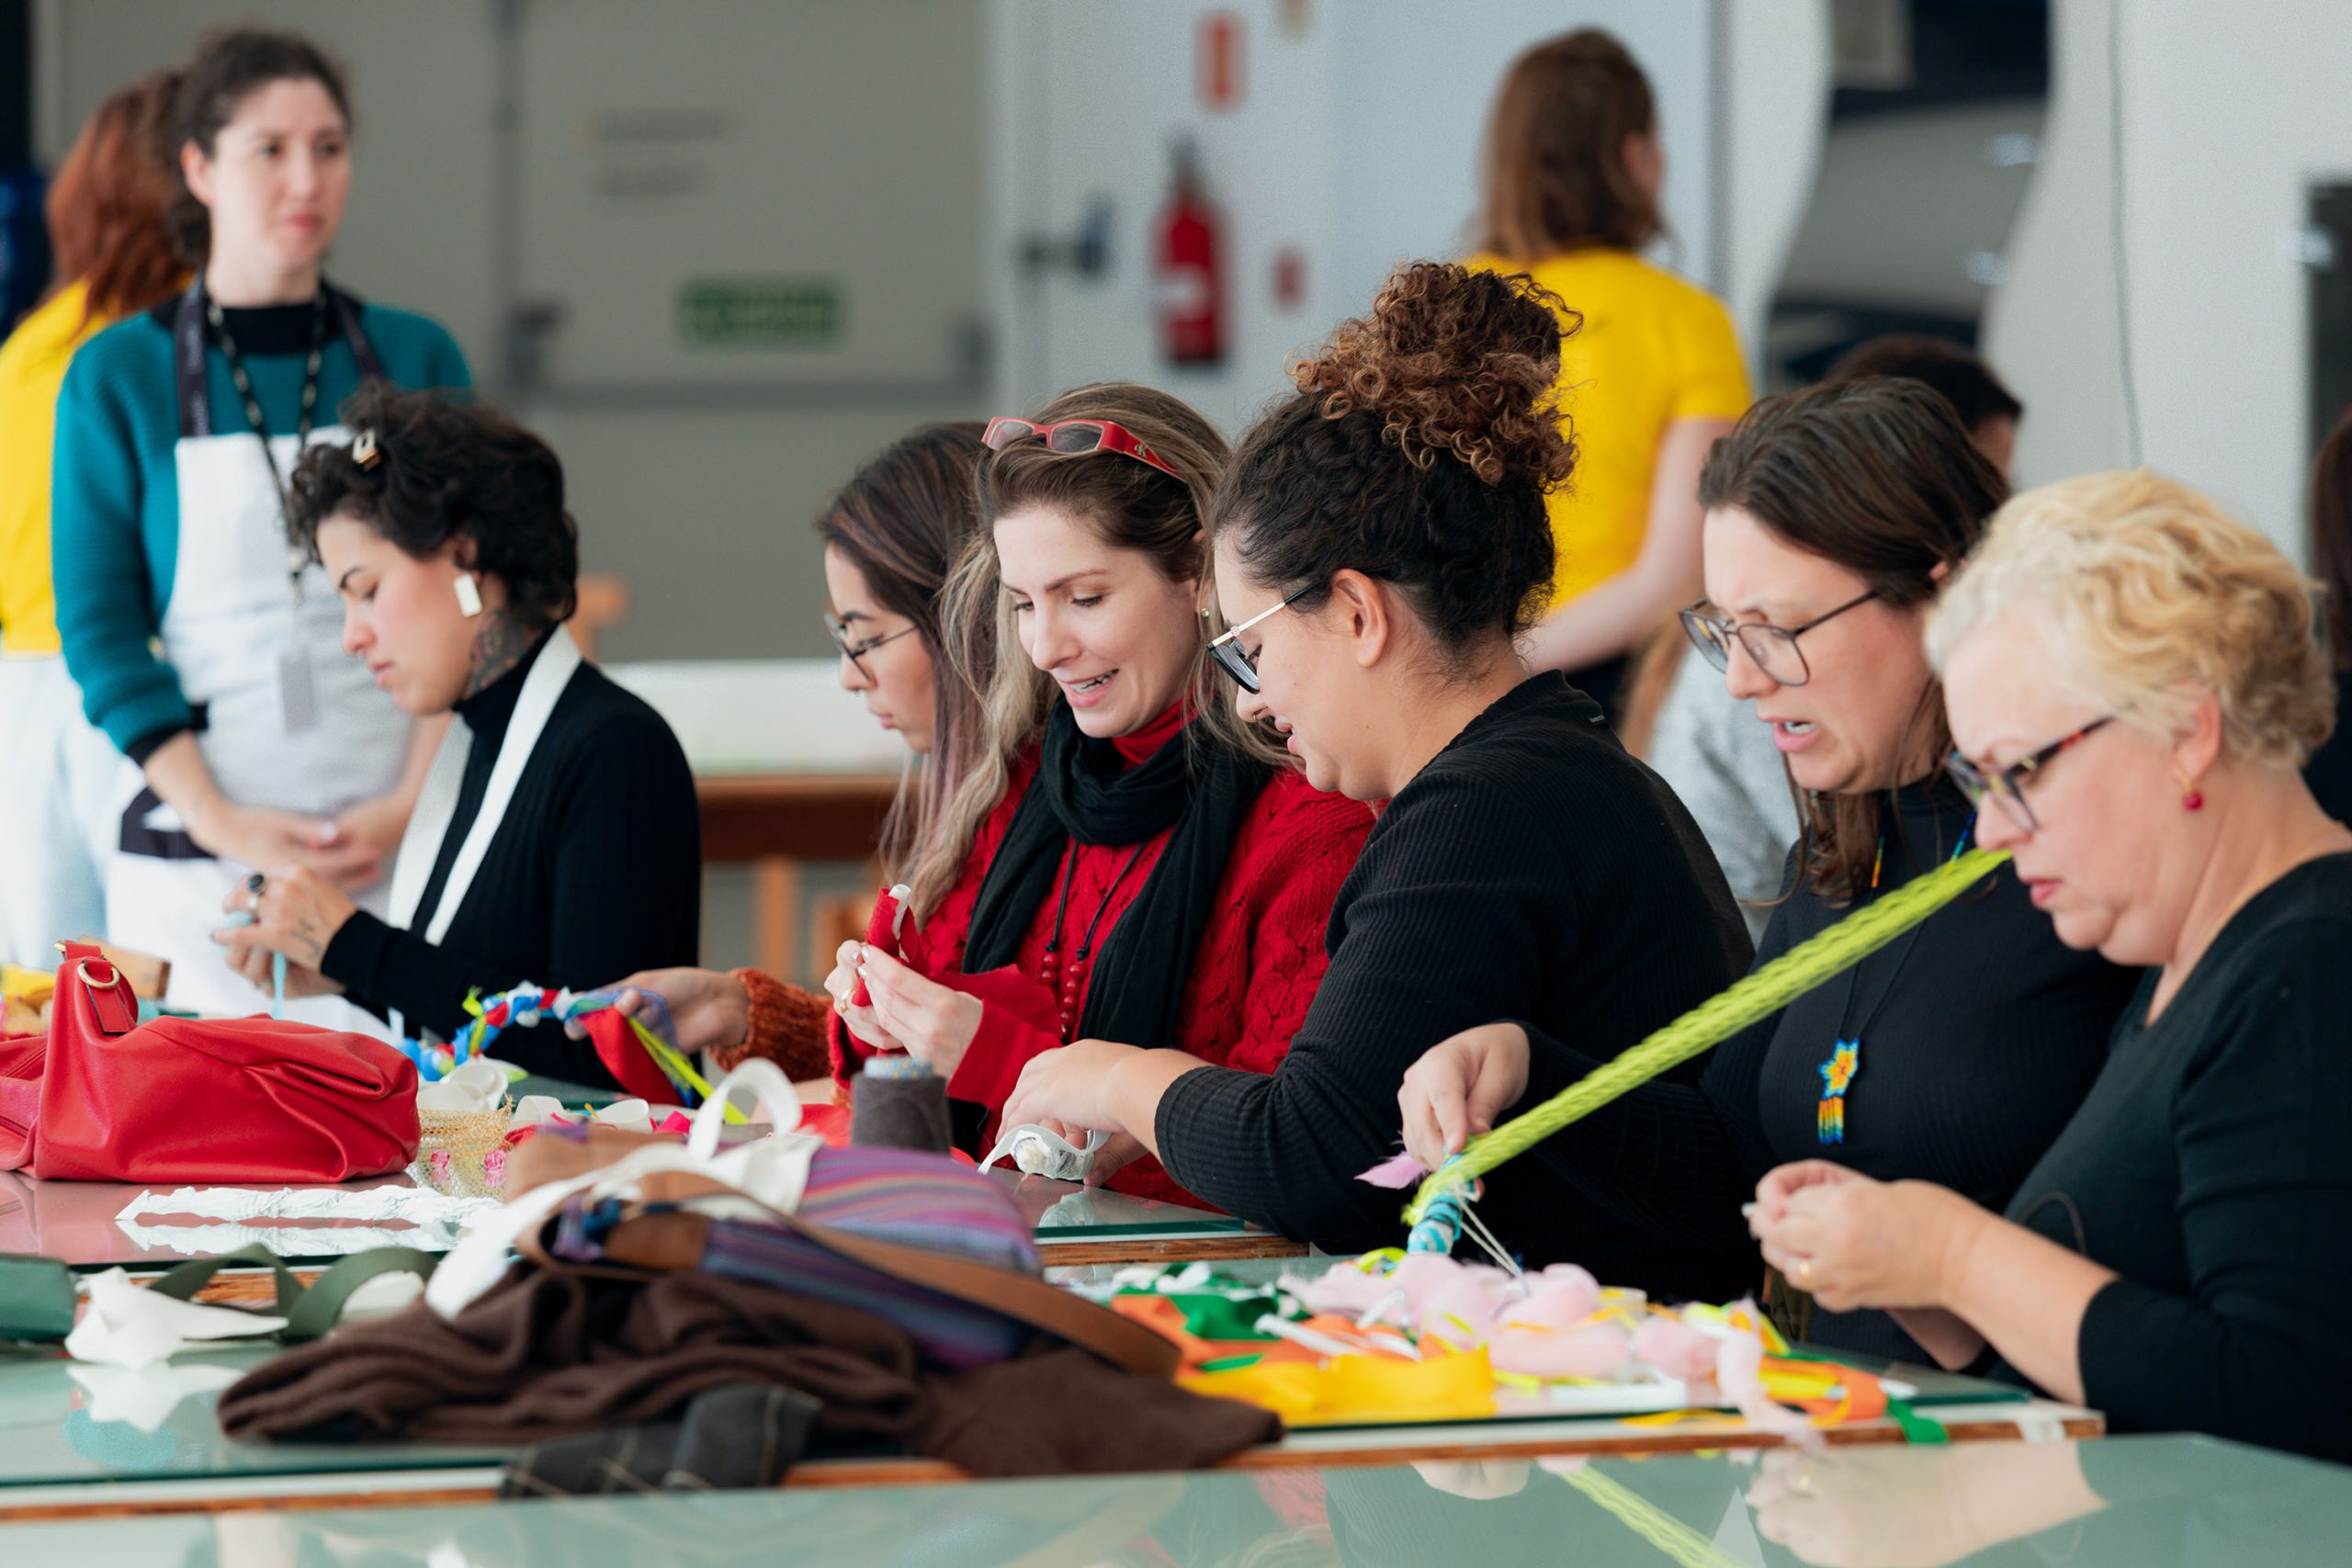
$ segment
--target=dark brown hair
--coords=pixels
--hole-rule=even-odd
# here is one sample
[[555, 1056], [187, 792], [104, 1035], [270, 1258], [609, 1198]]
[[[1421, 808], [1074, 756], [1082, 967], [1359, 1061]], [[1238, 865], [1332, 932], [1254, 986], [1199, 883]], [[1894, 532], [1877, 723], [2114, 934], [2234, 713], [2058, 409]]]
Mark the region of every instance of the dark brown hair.
[[214, 155], [217, 137], [249, 95], [277, 81], [315, 81], [328, 93], [349, 130], [352, 119], [345, 73], [324, 51], [301, 35], [240, 27], [207, 34], [199, 42], [196, 57], [182, 75], [175, 112], [174, 164], [175, 192], [169, 217], [180, 254], [189, 266], [201, 268], [209, 255], [210, 230], [208, 211], [177, 174], [177, 149], [192, 141], [208, 159]]
[[1250, 578], [1311, 606], [1325, 600], [1332, 573], [1348, 567], [1398, 588], [1441, 649], [1472, 662], [1539, 614], [1556, 562], [1544, 495], [1570, 476], [1576, 449], [1552, 402], [1562, 334], [1557, 300], [1527, 279], [1426, 262], [1400, 269], [1377, 296], [1370, 316], [1342, 323], [1319, 355], [1294, 368], [1297, 389], [1245, 435], [1211, 509], [1216, 532], [1231, 535]]
[[971, 770], [975, 750], [986, 743], [986, 728], [978, 695], [949, 656], [939, 603], [955, 563], [979, 535], [973, 480], [983, 449], [978, 422], [956, 422], [921, 426], [866, 461], [826, 504], [815, 522], [819, 536], [855, 568], [881, 607], [910, 621], [932, 661], [934, 714], [931, 750], [918, 781], [899, 790], [881, 830], [878, 852], [888, 876], [913, 884], [915, 908], [928, 910], [954, 884], [970, 846], [950, 844], [941, 829], [956, 786]]
[[342, 418], [357, 438], [373, 436], [379, 457], [364, 468], [347, 446], [325, 442], [307, 448], [294, 468], [289, 487], [288, 532], [293, 546], [316, 561], [318, 526], [337, 514], [364, 523], [412, 558], [424, 558], [455, 541], [469, 547], [467, 566], [502, 580], [515, 615], [542, 626], [569, 618], [576, 607], [577, 526], [566, 510], [563, 468], [551, 448], [522, 425], [497, 412], [429, 392], [398, 390], [383, 381], [369, 381], [345, 402]]
[[1477, 238], [1480, 248], [1521, 263], [1590, 245], [1638, 250], [1660, 233], [1664, 223], [1654, 198], [1636, 183], [1624, 157], [1628, 138], [1655, 132], [1653, 91], [1640, 67], [1615, 37], [1596, 29], [1583, 29], [1535, 46], [1519, 58], [1507, 72], [1490, 114], [1485, 149], [1485, 188]]
[[2322, 609], [2333, 668], [2340, 671], [2352, 671], [2352, 412], [2346, 412], [2322, 445], [2312, 470], [2310, 503], [2312, 564], [2323, 585]]
[[1951, 402], [1963, 423], [1973, 434], [1993, 418], [2023, 419], [2024, 405], [1981, 358], [1952, 342], [1922, 334], [1891, 333], [1865, 340], [1852, 347], [1832, 366], [1824, 379], [1829, 381], [1853, 380], [1873, 376], [1903, 377], [1927, 383]]
[[[1958, 568], [2009, 492], [2006, 479], [1975, 447], [1950, 401], [1918, 380], [1883, 377], [1823, 385], [1760, 400], [1713, 449], [1700, 476], [1699, 499], [1702, 508], [1740, 507], [1784, 543], [1855, 572], [1883, 604], [1897, 610], [1922, 607], [1938, 594], [1937, 568]], [[1802, 827], [1799, 881], [1829, 899], [1851, 902], [1869, 888], [1882, 826], [1879, 799], [1872, 794], [1820, 795], [1796, 790], [1792, 784]], [[1941, 758], [1951, 746], [1939, 682], [1928, 681], [1897, 753]]]
[[45, 212], [59, 287], [80, 281], [86, 288], [82, 323], [141, 309], [171, 290], [182, 275], [165, 214], [179, 186], [172, 130], [179, 73], [164, 69], [111, 93], [95, 108], [60, 166], [47, 196]]

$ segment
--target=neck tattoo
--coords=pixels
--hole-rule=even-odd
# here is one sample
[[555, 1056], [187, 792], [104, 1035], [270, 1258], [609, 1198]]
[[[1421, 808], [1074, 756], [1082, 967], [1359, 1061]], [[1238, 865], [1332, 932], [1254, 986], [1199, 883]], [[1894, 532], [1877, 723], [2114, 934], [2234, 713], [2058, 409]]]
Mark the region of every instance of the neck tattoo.
[[516, 667], [529, 651], [535, 628], [526, 626], [503, 608], [486, 615], [476, 631], [469, 653], [465, 697], [475, 696]]

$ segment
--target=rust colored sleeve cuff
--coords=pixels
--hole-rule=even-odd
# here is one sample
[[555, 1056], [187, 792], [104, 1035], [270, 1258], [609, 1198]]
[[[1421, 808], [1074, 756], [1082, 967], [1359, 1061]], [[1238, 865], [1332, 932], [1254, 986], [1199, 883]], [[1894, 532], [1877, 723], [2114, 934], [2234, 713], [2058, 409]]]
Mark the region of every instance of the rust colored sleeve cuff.
[[775, 1063], [791, 1081], [799, 1082], [827, 1077], [831, 1070], [824, 1029], [830, 1010], [824, 998], [754, 968], [730, 970], [730, 976], [744, 987], [749, 998], [750, 1026], [746, 1041], [741, 1045], [715, 1052], [714, 1060], [722, 1070], [730, 1070], [747, 1057], [759, 1056]]

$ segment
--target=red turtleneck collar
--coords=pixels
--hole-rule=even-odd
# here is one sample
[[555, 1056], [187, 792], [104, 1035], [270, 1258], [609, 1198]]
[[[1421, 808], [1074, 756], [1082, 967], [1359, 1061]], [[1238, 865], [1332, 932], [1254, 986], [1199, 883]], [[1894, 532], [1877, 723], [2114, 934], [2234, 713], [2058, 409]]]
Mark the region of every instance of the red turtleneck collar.
[[1150, 758], [1164, 745], [1182, 731], [1189, 716], [1187, 705], [1181, 700], [1139, 730], [1112, 738], [1112, 742], [1126, 766], [1132, 767]]

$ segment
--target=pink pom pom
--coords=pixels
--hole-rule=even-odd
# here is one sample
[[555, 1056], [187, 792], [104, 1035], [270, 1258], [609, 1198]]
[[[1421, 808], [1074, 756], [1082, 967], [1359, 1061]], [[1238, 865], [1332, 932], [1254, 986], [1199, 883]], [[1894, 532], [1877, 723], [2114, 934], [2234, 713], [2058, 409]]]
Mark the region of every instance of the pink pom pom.
[[1615, 1323], [1600, 1323], [1566, 1331], [1520, 1326], [1504, 1327], [1496, 1333], [1489, 1343], [1490, 1360], [1498, 1371], [1545, 1378], [1573, 1377], [1611, 1381], [1623, 1376], [1631, 1362], [1631, 1337]]
[[1400, 1153], [1357, 1175], [1356, 1180], [1389, 1190], [1400, 1190], [1417, 1183], [1429, 1174], [1428, 1168], [1409, 1154]]
[[1668, 1377], [1688, 1382], [1712, 1379], [1715, 1373], [1717, 1339], [1692, 1326], [1669, 1318], [1652, 1317], [1644, 1322], [1634, 1336], [1632, 1348], [1634, 1358]]

